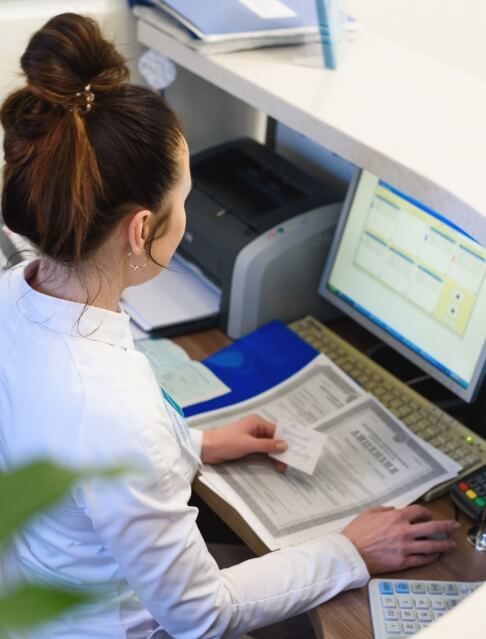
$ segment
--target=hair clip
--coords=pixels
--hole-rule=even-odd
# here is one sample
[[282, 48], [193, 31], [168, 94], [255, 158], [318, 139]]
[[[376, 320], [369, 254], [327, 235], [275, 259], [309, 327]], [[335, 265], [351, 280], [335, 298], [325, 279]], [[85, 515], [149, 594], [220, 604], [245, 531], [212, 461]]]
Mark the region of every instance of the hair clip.
[[[76, 100], [75, 106], [70, 107], [69, 111], [73, 111], [76, 109], [78, 109], [84, 113], [86, 113], [90, 111], [95, 100], [95, 95], [91, 89], [91, 84], [87, 84], [82, 91], [76, 92], [75, 96]], [[79, 98], [84, 98], [85, 104], [77, 104]]]
[[77, 98], [83, 96], [86, 102], [87, 103], [83, 106], [78, 107], [84, 112], [89, 112], [95, 99], [95, 95], [91, 90], [91, 83], [85, 86], [83, 91], [75, 93]]

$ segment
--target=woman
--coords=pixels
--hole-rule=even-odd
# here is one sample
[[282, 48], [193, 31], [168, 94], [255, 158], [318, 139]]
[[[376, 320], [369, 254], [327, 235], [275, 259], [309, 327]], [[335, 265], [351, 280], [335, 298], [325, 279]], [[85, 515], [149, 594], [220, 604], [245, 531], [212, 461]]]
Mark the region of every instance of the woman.
[[141, 284], [159, 273], [168, 262], [181, 239], [185, 225], [184, 201], [191, 188], [188, 151], [178, 119], [158, 95], [127, 83], [126, 64], [93, 21], [70, 13], [55, 17], [33, 36], [21, 60], [27, 86], [11, 94], [2, 106], [1, 119], [5, 132], [5, 163], [2, 208], [7, 227], [31, 240], [39, 249], [40, 258], [11, 270], [0, 282], [0, 365], [1, 389], [0, 460], [5, 468], [42, 456], [78, 467], [125, 463], [137, 470], [113, 482], [87, 481], [79, 485], [59, 507], [39, 517], [15, 540], [14, 560], [26, 578], [64, 585], [98, 588], [106, 594], [100, 603], [70, 614], [34, 635], [38, 637], [234, 637], [313, 607], [344, 589], [364, 585], [370, 573], [426, 564], [453, 547], [453, 541], [424, 541], [425, 536], [453, 531], [455, 522], [432, 522], [428, 511], [415, 505], [401, 511], [379, 508], [362, 514], [341, 532], [220, 571], [207, 549], [195, 522], [198, 510], [188, 505], [192, 481], [199, 463], [218, 463], [251, 453], [283, 450], [286, 443], [273, 440], [274, 426], [255, 415], [205, 434], [189, 431], [182, 416], [160, 390], [147, 361], [133, 346], [126, 314], [120, 308], [120, 296], [126, 287]]

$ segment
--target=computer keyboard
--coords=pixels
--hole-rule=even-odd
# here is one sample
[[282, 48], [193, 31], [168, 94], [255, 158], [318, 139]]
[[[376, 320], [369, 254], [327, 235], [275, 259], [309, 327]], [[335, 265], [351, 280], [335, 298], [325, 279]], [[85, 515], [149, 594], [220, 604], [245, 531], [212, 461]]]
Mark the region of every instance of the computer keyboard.
[[323, 353], [362, 386], [364, 390], [372, 394], [412, 431], [463, 466], [463, 471], [451, 481], [442, 483], [428, 491], [423, 497], [425, 501], [430, 501], [448, 492], [450, 485], [469, 472], [486, 463], [486, 442], [475, 433], [423, 397], [333, 332], [312, 316], [308, 316], [289, 325], [297, 334], [317, 350]]
[[368, 586], [369, 602], [373, 629], [375, 639], [401, 639], [415, 634], [427, 626], [433, 621], [447, 612], [480, 586], [484, 582], [467, 582], [381, 579], [372, 579]]

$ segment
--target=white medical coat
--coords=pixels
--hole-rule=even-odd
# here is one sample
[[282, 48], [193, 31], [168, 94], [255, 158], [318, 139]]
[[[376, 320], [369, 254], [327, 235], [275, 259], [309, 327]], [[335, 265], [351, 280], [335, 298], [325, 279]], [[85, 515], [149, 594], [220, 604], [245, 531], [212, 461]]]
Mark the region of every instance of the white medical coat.
[[104, 594], [99, 602], [66, 615], [29, 635], [41, 639], [88, 637], [92, 639], [175, 637], [182, 639], [233, 637], [318, 605], [344, 589], [365, 585], [369, 577], [365, 564], [350, 541], [338, 533], [253, 559], [225, 570], [219, 570], [196, 526], [197, 509], [188, 506], [192, 480], [199, 464], [200, 432], [188, 436], [185, 423], [162, 395], [146, 357], [134, 349], [127, 315], [46, 296], [32, 289], [27, 282], [36, 262], [16, 267], [0, 279], [0, 466], [7, 468], [38, 458], [49, 458], [73, 467], [95, 467], [123, 463], [135, 470], [114, 481], [82, 481], [60, 505], [37, 517], [16, 539], [11, 557], [25, 578], [78, 588], [88, 587]]

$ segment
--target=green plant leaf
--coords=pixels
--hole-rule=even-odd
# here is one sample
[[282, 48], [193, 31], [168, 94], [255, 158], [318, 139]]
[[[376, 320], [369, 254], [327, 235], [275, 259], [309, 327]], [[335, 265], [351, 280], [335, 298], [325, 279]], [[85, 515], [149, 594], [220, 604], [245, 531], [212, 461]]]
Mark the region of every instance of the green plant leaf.
[[0, 595], [0, 629], [22, 630], [45, 622], [76, 606], [93, 601], [93, 596], [83, 592], [62, 591], [51, 587], [34, 585], [24, 585], [10, 592]]
[[33, 515], [51, 506], [65, 494], [75, 482], [83, 478], [95, 476], [111, 478], [119, 475], [125, 470], [121, 467], [113, 467], [101, 470], [91, 470], [77, 471], [69, 469], [48, 461], [36, 461], [5, 473], [0, 473], [0, 544], [4, 544], [11, 537], [13, 533], [29, 520]]

